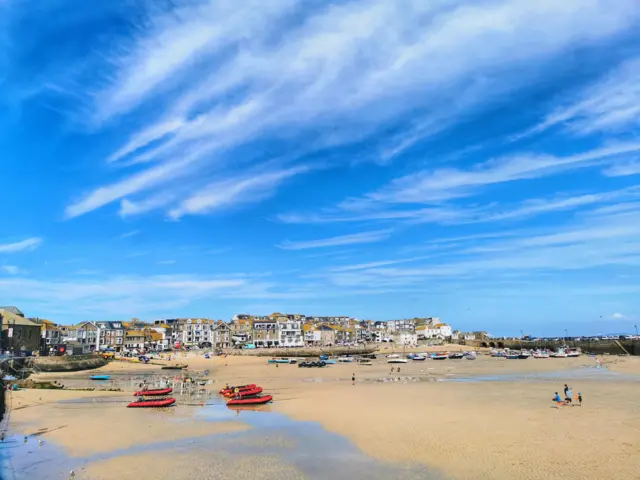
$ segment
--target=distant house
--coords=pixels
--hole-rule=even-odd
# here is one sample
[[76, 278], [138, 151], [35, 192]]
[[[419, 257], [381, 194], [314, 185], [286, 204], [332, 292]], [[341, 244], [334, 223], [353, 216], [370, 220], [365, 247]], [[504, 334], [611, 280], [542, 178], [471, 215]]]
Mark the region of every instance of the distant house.
[[112, 349], [119, 352], [124, 348], [125, 330], [124, 322], [116, 321], [96, 321], [95, 323], [100, 332], [99, 339], [99, 350]]
[[130, 350], [143, 350], [145, 343], [145, 335], [144, 331], [138, 330], [131, 330], [126, 332], [125, 336], [124, 345], [125, 349]]
[[3, 351], [7, 351], [15, 355], [26, 355], [40, 350], [41, 326], [24, 317], [9, 310], [2, 308], [0, 311], [0, 321], [2, 332], [0, 340], [0, 347]]
[[0, 306], [0, 310], [4, 310], [5, 311], [24, 318], [25, 317], [24, 313], [14, 306]]

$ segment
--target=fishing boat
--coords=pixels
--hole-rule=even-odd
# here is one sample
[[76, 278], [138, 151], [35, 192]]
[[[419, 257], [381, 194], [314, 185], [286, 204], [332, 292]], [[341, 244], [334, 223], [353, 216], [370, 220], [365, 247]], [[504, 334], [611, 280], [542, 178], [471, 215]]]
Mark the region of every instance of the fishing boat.
[[161, 369], [166, 370], [180, 370], [185, 369], [189, 366], [185, 364], [177, 364], [175, 365], [169, 365], [161, 367]]
[[580, 357], [581, 353], [580, 351], [572, 350], [566, 353], [566, 354], [568, 358], [576, 358]]
[[516, 352], [507, 352], [506, 354], [506, 358], [509, 359], [519, 359], [519, 354]]
[[475, 351], [470, 351], [472, 352], [466, 352], [465, 354], [465, 358], [468, 360], [475, 360], [477, 359], [477, 355]]
[[269, 359], [268, 362], [270, 364], [288, 364], [290, 363], [289, 359], [285, 358], [271, 358], [273, 359]]
[[521, 359], [527, 359], [531, 357], [530, 353], [524, 350], [518, 354], [518, 358]]
[[444, 360], [449, 358], [449, 357], [448, 353], [434, 353], [431, 358], [434, 360]]
[[127, 405], [128, 408], [145, 408], [162, 407], [166, 407], [171, 405], [176, 402], [176, 398], [167, 398], [163, 399], [138, 401], [132, 402]]
[[355, 359], [351, 356], [342, 356], [337, 359], [337, 361], [341, 363], [352, 363], [354, 360]]
[[404, 364], [408, 363], [408, 359], [400, 358], [390, 358], [392, 359], [388, 359], [387, 362], [389, 364]]
[[363, 359], [359, 361], [358, 364], [362, 366], [372, 366], [373, 364], [371, 360], [365, 359]]
[[464, 354], [462, 353], [450, 353], [448, 357], [450, 359], [462, 359], [464, 356]]
[[139, 391], [134, 393], [134, 396], [154, 396], [167, 395], [173, 392], [173, 388], [169, 387], [170, 388], [159, 389], [155, 389], [144, 391]]
[[93, 375], [89, 377], [92, 380], [108, 380], [110, 379], [110, 375]]
[[227, 406], [241, 406], [260, 405], [265, 404], [273, 400], [273, 398], [270, 394], [265, 396], [258, 396], [250, 398], [232, 399], [227, 402]]
[[393, 359], [400, 358], [400, 355], [398, 354], [391, 354], [387, 355], [388, 360], [389, 359]]
[[338, 362], [334, 359], [326, 359], [328, 360], [323, 360], [321, 361], [328, 365], [331, 364], [335, 364]]
[[414, 354], [412, 358], [413, 361], [425, 361], [427, 358], [428, 357], [424, 354]]
[[227, 392], [233, 392], [236, 388], [240, 390], [244, 389], [248, 389], [256, 387], [256, 384], [246, 384], [248, 385], [233, 386], [227, 387], [229, 388], [224, 388], [219, 391], [220, 394], [223, 395]]
[[258, 386], [255, 387], [251, 389], [240, 390], [238, 393], [233, 392], [225, 393], [224, 397], [232, 398], [236, 396], [238, 396], [241, 398], [256, 396], [261, 393], [263, 391], [262, 387]]
[[566, 358], [568, 357], [567, 352], [566, 354], [564, 350], [558, 350], [560, 351], [550, 354], [550, 358]]
[[549, 358], [549, 353], [544, 351], [537, 351], [532, 354], [532, 357], [537, 359], [544, 358]]

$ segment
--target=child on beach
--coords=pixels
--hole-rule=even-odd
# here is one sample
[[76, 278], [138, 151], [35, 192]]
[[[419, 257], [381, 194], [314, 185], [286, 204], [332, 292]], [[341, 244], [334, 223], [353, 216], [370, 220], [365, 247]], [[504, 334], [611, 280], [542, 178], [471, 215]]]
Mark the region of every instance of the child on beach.
[[582, 396], [581, 392], [578, 392], [578, 398], [579, 406], [582, 406]]
[[559, 406], [563, 404], [563, 402], [561, 398], [558, 393], [559, 392], [555, 392], [555, 396], [552, 400], [556, 402], [557, 406]]
[[355, 385], [355, 375], [356, 374], [352, 373], [352, 385]]

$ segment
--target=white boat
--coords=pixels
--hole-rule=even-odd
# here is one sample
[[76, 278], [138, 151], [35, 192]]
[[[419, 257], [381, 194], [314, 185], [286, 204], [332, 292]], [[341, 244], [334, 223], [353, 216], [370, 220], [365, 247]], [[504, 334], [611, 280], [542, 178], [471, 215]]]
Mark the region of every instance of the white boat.
[[350, 356], [343, 356], [338, 358], [338, 362], [345, 363], [350, 363], [354, 361], [354, 358]]
[[388, 358], [387, 363], [392, 364], [404, 364], [408, 363], [408, 359], [400, 358]]
[[391, 354], [387, 355], [387, 358], [390, 359], [395, 359], [400, 358], [400, 355], [398, 354]]
[[569, 358], [575, 358], [580, 357], [581, 353], [582, 352], [575, 351], [571, 351], [565, 354]]
[[558, 352], [550, 354], [550, 358], [566, 358], [569, 356], [563, 351], [558, 351]]
[[545, 352], [537, 351], [532, 354], [532, 357], [537, 359], [542, 358], [549, 358], [549, 353]]
[[472, 352], [467, 352], [466, 351], [464, 359], [465, 358], [468, 360], [476, 360], [477, 356], [476, 352], [474, 351], [470, 351]]

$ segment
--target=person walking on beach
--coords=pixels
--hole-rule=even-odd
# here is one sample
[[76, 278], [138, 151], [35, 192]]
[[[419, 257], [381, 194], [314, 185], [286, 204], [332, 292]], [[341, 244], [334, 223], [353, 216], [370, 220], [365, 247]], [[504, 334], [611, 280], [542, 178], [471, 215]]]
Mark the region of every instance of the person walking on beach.
[[582, 406], [582, 396], [581, 392], [578, 392], [578, 403], [579, 401], [578, 405], [581, 406]]
[[573, 395], [572, 390], [570, 387], [566, 389], [565, 394], [566, 396], [565, 401], [567, 404], [571, 404], [572, 402], [572, 397]]
[[352, 373], [352, 385], [355, 385], [355, 375], [356, 374]]
[[567, 397], [567, 393], [569, 389], [568, 385], [566, 384], [564, 384], [564, 394], [565, 398]]

